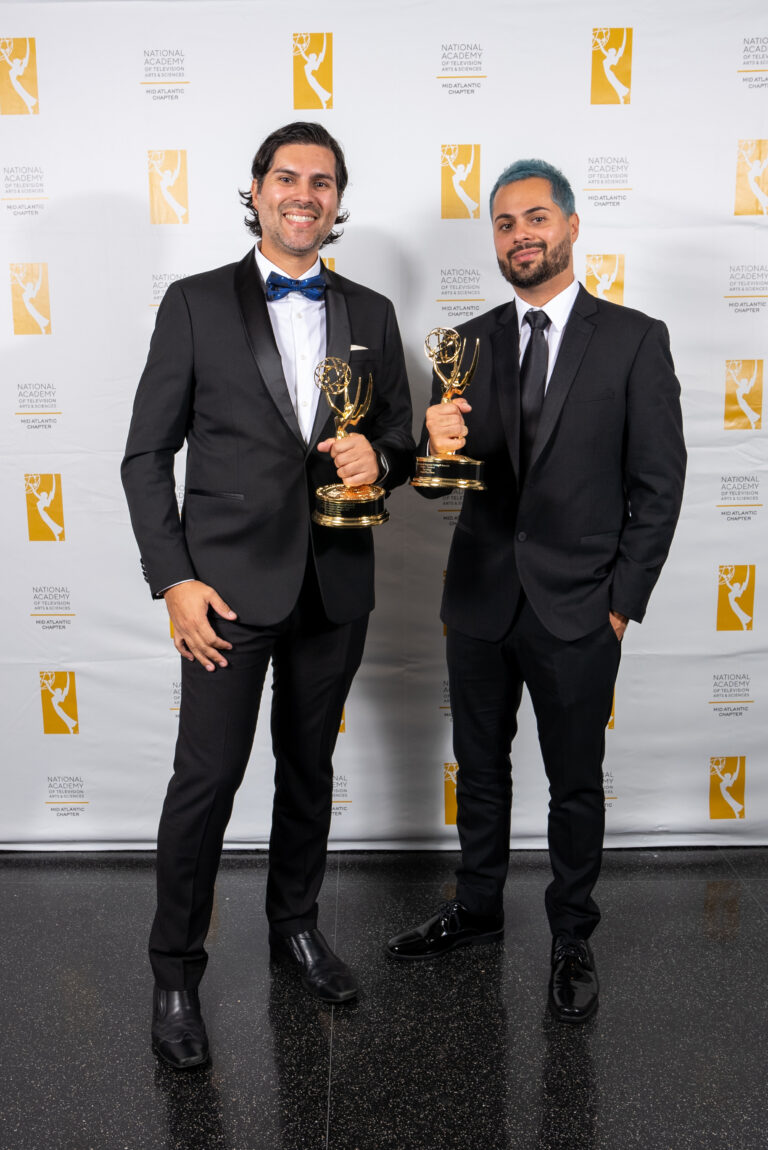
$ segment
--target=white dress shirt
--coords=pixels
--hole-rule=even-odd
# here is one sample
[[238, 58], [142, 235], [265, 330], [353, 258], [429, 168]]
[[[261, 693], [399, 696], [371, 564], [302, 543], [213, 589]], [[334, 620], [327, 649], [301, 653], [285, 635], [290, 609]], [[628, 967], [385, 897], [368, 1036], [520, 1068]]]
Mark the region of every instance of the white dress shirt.
[[[324, 300], [313, 300], [294, 290], [276, 301], [267, 301], [267, 308], [278, 349], [289, 394], [303, 437], [307, 443], [310, 439], [320, 393], [314, 381], [315, 367], [326, 357], [326, 309]], [[257, 265], [265, 282], [270, 272], [285, 276], [289, 274], [264, 257], [257, 243], [254, 250]], [[299, 277], [289, 276], [289, 278], [305, 279], [320, 273], [321, 263], [318, 257], [312, 267]]]
[[575, 279], [570, 285], [544, 305], [542, 309], [535, 308], [514, 293], [520, 336], [520, 364], [531, 335], [531, 327], [523, 318], [529, 310], [544, 310], [551, 321], [545, 333], [548, 345], [548, 365], [545, 386], [546, 391], [556, 360], [560, 345], [564, 328], [569, 317], [580, 286]]

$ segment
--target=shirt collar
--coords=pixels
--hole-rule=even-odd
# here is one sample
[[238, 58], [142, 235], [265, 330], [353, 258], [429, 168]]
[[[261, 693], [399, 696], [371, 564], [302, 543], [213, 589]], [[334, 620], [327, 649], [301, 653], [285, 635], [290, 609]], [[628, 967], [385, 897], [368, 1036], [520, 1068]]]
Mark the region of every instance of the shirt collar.
[[322, 266], [319, 255], [312, 267], [297, 277], [292, 276], [266, 258], [262, 253], [257, 242], [254, 246], [254, 252], [256, 264], [265, 282], [270, 272], [293, 279], [297, 278], [301, 280], [319, 274]]
[[[578, 281], [574, 279], [566, 288], [551, 299], [543, 307], [551, 322], [551, 327], [558, 332], [563, 329], [568, 319], [578, 293], [580, 285]], [[531, 304], [525, 301], [515, 292], [514, 297], [517, 313], [519, 330], [522, 330], [523, 320], [524, 315], [532, 308]]]

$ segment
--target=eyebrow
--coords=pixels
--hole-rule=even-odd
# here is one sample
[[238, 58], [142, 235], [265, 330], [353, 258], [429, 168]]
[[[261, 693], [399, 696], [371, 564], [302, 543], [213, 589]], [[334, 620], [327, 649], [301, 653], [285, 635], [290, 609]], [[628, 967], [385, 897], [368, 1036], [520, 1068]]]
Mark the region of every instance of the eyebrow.
[[[277, 174], [285, 174], [293, 176], [297, 176], [299, 174], [296, 170], [289, 167], [272, 168], [270, 172]], [[335, 183], [335, 177], [333, 174], [320, 171], [310, 173], [310, 178], [314, 179], [321, 178], [331, 181]]]
[[[551, 211], [551, 207], [545, 205], [529, 208], [518, 214], [525, 216], [544, 211]], [[494, 222], [501, 220], [510, 220], [515, 218], [514, 214], [510, 213], [500, 213], [494, 217]]]

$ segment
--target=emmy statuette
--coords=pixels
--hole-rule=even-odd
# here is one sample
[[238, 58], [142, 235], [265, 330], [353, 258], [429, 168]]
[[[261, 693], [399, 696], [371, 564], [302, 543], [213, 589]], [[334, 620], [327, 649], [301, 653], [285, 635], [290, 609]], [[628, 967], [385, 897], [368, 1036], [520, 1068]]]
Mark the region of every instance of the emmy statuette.
[[[466, 343], [454, 329], [434, 328], [427, 336], [425, 342], [425, 352], [442, 384], [443, 391], [441, 403], [449, 403], [457, 396], [461, 396], [469, 385], [477, 367], [479, 344], [477, 339], [471, 364], [462, 376], [461, 365]], [[482, 491], [487, 489], [483, 479], [483, 462], [458, 454], [446, 452], [417, 458], [416, 472], [411, 484], [416, 487], [441, 488], [456, 488]]]
[[[369, 484], [353, 487], [338, 483], [319, 487], [315, 492], [316, 506], [311, 516], [314, 522], [329, 527], [368, 527], [386, 522], [390, 514], [384, 509], [385, 488]], [[369, 410], [373, 391], [373, 378], [369, 375], [365, 397], [361, 400], [363, 381], [360, 377], [353, 399], [350, 395], [351, 368], [343, 359], [328, 357], [317, 365], [314, 376], [316, 385], [322, 392], [335, 415], [336, 439], [347, 438], [349, 426], [356, 426]]]

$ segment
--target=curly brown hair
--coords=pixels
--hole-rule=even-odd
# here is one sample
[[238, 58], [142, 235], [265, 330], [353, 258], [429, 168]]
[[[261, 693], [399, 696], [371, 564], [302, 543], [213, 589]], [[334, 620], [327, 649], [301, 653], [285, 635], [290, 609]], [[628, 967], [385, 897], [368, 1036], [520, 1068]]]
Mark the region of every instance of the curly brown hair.
[[[330, 150], [334, 156], [336, 168], [336, 182], [340, 203], [348, 182], [348, 175], [342, 147], [320, 123], [297, 121], [276, 129], [262, 142], [254, 157], [251, 168], [252, 177], [260, 191], [265, 176], [272, 166], [276, 152], [281, 146], [289, 144], [302, 144], [319, 146]], [[258, 214], [252, 203], [251, 192], [239, 190], [240, 201], [247, 211], [244, 221], [247, 229], [255, 236], [260, 237], [262, 232]], [[321, 246], [336, 242], [343, 234], [339, 231], [331, 231]], [[335, 225], [345, 224], [349, 213], [345, 211], [336, 216]]]

